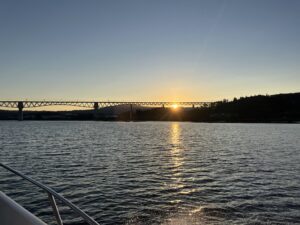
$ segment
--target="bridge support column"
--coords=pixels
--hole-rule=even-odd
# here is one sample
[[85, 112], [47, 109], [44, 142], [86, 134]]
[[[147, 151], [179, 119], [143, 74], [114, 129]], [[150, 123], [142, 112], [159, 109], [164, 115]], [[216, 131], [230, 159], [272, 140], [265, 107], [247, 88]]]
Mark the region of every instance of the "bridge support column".
[[133, 121], [133, 106], [134, 105], [130, 104], [130, 121]]
[[23, 110], [24, 106], [23, 102], [18, 102], [18, 105], [17, 106], [19, 111], [18, 114], [18, 120], [21, 121], [23, 120]]
[[194, 103], [192, 106], [193, 110], [195, 107]]
[[162, 108], [165, 108], [165, 105], [163, 103]]
[[98, 102], [95, 102], [94, 105], [94, 115], [93, 116], [96, 121], [98, 117], [98, 112], [99, 106]]

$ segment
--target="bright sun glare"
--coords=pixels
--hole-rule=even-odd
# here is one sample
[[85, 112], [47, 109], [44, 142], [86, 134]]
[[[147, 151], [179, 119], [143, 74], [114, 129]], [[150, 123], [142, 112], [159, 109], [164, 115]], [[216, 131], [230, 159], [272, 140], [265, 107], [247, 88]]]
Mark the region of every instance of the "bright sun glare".
[[178, 105], [177, 104], [173, 104], [172, 107], [173, 109], [177, 109], [178, 107]]

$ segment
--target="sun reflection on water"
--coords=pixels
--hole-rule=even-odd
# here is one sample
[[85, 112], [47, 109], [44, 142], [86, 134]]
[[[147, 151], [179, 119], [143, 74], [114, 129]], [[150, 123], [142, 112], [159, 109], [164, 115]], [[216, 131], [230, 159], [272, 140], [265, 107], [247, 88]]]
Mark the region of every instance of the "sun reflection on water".
[[172, 153], [179, 153], [182, 149], [180, 148], [182, 144], [181, 141], [181, 128], [179, 124], [175, 122], [171, 124], [171, 133], [170, 131], [171, 136], [170, 139], [171, 137], [172, 150], [171, 148]]
[[[198, 189], [196, 188], [188, 187], [187, 179], [192, 179], [184, 176], [184, 171], [185, 157], [184, 153], [185, 151], [183, 142], [182, 137], [182, 128], [178, 122], [175, 122], [171, 124], [170, 133], [170, 145], [171, 143], [170, 155], [172, 166], [172, 175], [171, 179], [173, 182], [169, 185], [172, 189], [176, 189], [178, 193], [178, 197], [181, 195], [188, 195], [194, 192], [198, 191]], [[171, 202], [175, 202], [178, 203], [182, 201], [179, 199], [175, 199]]]
[[[183, 166], [184, 164], [183, 147], [181, 133], [181, 127], [179, 123], [177, 122], [173, 122], [175, 123], [171, 123], [170, 132], [170, 144], [171, 148], [169, 152], [170, 156], [171, 177], [172, 183], [168, 184], [169, 188], [174, 189], [178, 191], [178, 193], [185, 188], [185, 184], [183, 180], [182, 173]], [[179, 199], [173, 199], [172, 202], [174, 203], [178, 203], [182, 201]]]
[[[171, 133], [170, 131], [171, 139], [171, 149], [170, 154], [171, 152], [171, 158], [174, 165], [173, 170], [174, 171], [178, 171], [183, 164], [183, 158], [182, 153], [183, 151], [181, 137], [181, 128], [179, 124], [180, 123], [172, 123], [171, 126]], [[181, 173], [177, 174], [180, 175]]]

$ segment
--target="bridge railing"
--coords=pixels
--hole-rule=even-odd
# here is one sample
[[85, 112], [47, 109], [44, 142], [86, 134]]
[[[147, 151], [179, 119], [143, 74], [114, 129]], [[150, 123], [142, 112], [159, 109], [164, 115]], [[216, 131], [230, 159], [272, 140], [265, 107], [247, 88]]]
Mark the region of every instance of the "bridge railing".
[[55, 198], [56, 199], [57, 199], [63, 203], [64, 204], [68, 206], [79, 216], [85, 220], [88, 224], [93, 225], [99, 225], [94, 219], [89, 216], [79, 208], [61, 195], [56, 192], [52, 189], [41, 183], [29, 177], [14, 169], [9, 166], [2, 163], [0, 163], [0, 166], [4, 168], [18, 176], [26, 180], [45, 191], [47, 194], [55, 217], [58, 225], [63, 225], [63, 222], [61, 218], [60, 213], [57, 206]]

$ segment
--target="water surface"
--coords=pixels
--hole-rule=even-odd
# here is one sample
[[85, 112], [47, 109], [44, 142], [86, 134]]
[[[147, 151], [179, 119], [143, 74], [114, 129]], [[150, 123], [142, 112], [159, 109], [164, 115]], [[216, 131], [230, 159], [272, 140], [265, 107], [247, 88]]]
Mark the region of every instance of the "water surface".
[[[116, 122], [76, 122], [0, 121], [0, 160], [29, 176], [50, 186], [76, 204], [103, 225], [124, 225], [153, 224], [170, 225], [223, 224], [299, 224], [300, 218], [300, 125], [294, 124], [220, 124], [161, 122], [140, 122], [136, 123]], [[0, 189], [49, 224], [53, 224], [54, 218], [48, 203], [46, 194], [33, 186], [0, 168]], [[66, 224], [79, 224], [80, 220], [74, 216], [67, 207], [59, 205]]]

